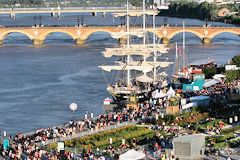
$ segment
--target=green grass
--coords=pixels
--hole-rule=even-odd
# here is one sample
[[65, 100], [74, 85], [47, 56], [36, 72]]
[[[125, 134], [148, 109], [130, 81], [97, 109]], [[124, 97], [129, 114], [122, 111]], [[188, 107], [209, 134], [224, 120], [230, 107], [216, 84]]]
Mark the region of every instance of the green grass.
[[227, 134], [232, 133], [235, 131], [240, 130], [240, 125], [232, 127], [231, 128], [223, 129], [222, 129], [220, 133], [223, 135]]
[[[129, 145], [130, 146], [132, 146], [132, 140], [134, 136], [139, 142], [140, 143], [144, 143], [148, 141], [148, 139], [152, 139], [155, 135], [156, 133], [153, 131], [144, 127], [139, 127], [135, 125], [130, 125], [132, 126], [128, 126], [115, 129], [87, 136], [78, 138], [77, 139], [69, 140], [65, 141], [65, 147], [87, 148], [89, 148], [93, 149], [95, 148], [106, 149], [110, 144], [109, 139], [112, 138], [112, 142], [111, 146], [114, 147], [118, 147], [122, 144], [122, 139], [125, 139], [125, 143]], [[57, 144], [53, 144], [48, 146], [49, 148], [52, 147], [56, 147]]]

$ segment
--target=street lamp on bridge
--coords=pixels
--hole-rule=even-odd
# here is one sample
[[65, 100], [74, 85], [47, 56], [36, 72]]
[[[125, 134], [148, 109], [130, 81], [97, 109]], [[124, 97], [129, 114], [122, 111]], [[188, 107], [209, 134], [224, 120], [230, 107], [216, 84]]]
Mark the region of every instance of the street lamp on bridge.
[[42, 16], [40, 16], [38, 17], [39, 21], [39, 26], [41, 26], [41, 24]]
[[80, 22], [80, 18], [78, 16], [77, 20], [77, 24], [79, 28]]
[[206, 24], [205, 24], [207, 28], [208, 24], [208, 19], [205, 19]]
[[36, 28], [36, 22], [37, 18], [38, 17], [34, 16], [35, 26]]
[[84, 17], [82, 15], [81, 18], [81, 25], [83, 26]]
[[164, 28], [166, 26], [168, 22], [168, 18], [166, 17], [163, 18], [164, 22]]

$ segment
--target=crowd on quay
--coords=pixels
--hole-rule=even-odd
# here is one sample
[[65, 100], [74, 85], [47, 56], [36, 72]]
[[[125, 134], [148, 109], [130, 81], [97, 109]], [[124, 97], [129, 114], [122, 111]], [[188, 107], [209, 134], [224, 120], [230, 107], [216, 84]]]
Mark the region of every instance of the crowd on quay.
[[[49, 153], [41, 148], [43, 145], [48, 144], [48, 141], [52, 140], [56, 140], [63, 139], [69, 137], [73, 137], [77, 134], [85, 131], [100, 130], [103, 128], [106, 128], [111, 125], [116, 125], [122, 122], [137, 121], [144, 122], [144, 120], [152, 118], [157, 115], [160, 115], [160, 108], [165, 103], [158, 105], [148, 100], [138, 104], [138, 109], [130, 108], [132, 109], [123, 108], [109, 113], [101, 114], [96, 118], [88, 118], [77, 121], [72, 120], [60, 127], [53, 126], [48, 128], [37, 129], [34, 134], [29, 135], [17, 134], [10, 138], [10, 146], [8, 150], [4, 150], [2, 144], [0, 147], [0, 152], [1, 156], [7, 159], [17, 160], [24, 159], [28, 160], [51, 159], [55, 160], [60, 158], [58, 153]], [[228, 92], [231, 92], [232, 87], [239, 85], [240, 81], [237, 80], [232, 83], [227, 83], [224, 81], [209, 87], [205, 88], [200, 91], [195, 91], [194, 94], [199, 95], [211, 95], [212, 97], [221, 96], [225, 96], [226, 98]], [[77, 156], [76, 154], [68, 152], [64, 154], [65, 159], [89, 159], [93, 160], [98, 159], [102, 160], [105, 159], [104, 156], [97, 157], [92, 154], [90, 149], [88, 152], [81, 156]], [[173, 128], [166, 128], [164, 122], [162, 122], [152, 126], [152, 129], [160, 130], [165, 130], [169, 134], [176, 136], [181, 136], [181, 128], [177, 128], [173, 124]], [[167, 142], [170, 146], [173, 139], [165, 139], [158, 134], [160, 141], [155, 142], [153, 146], [156, 151], [165, 147]], [[185, 94], [181, 94], [182, 97], [191, 95]], [[186, 128], [184, 129], [189, 129], [191, 125]], [[180, 119], [183, 117], [177, 117]], [[124, 148], [128, 148], [125, 145]]]
[[[107, 127], [111, 125], [116, 125], [123, 122], [136, 121], [140, 119], [145, 119], [152, 116], [152, 115], [157, 112], [157, 108], [153, 106], [147, 102], [138, 104], [140, 108], [139, 110], [135, 109], [130, 109], [124, 108], [108, 114], [101, 114], [95, 119], [87, 118], [89, 119], [83, 119], [79, 121], [75, 121], [71, 120], [69, 123], [65, 124], [61, 127], [55, 127], [55, 126], [43, 129], [37, 129], [34, 134], [23, 136], [23, 134], [16, 134], [15, 136], [11, 137], [10, 146], [9, 150], [3, 150], [3, 147], [0, 148], [1, 156], [10, 158], [11, 159], [16, 160], [24, 158], [28, 160], [31, 159], [40, 159], [44, 157], [48, 159], [55, 159], [60, 155], [54, 154], [56, 153], [51, 154], [44, 150], [40, 149], [43, 145], [47, 144], [50, 140], [54, 139], [56, 140], [68, 137], [74, 137], [78, 133], [86, 131], [96, 130], [100, 130]], [[89, 157], [93, 155], [87, 154], [85, 156]], [[67, 157], [71, 157], [70, 153]]]

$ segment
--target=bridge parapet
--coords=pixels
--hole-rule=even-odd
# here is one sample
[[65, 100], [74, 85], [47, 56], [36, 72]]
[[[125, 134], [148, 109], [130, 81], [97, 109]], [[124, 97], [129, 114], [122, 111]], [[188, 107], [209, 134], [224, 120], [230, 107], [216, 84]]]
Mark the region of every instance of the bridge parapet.
[[[7, 26], [0, 27], [0, 42], [9, 34], [13, 32], [17, 32], [26, 35], [29, 39], [33, 40], [33, 44], [37, 45], [42, 44], [48, 35], [54, 32], [61, 32], [67, 34], [75, 40], [76, 44], [84, 44], [86, 39], [92, 34], [96, 32], [106, 32], [110, 34], [122, 32], [126, 32], [126, 26], [113, 26], [108, 26], [54, 26], [42, 26], [34, 27], [36, 26], [26, 27], [5, 27]], [[240, 27], [185, 27], [185, 32], [189, 32], [194, 34], [198, 36], [202, 40], [204, 44], [209, 44], [212, 38], [221, 33], [225, 32], [229, 32], [240, 36]], [[172, 38], [176, 35], [182, 32], [182, 27], [158, 27], [154, 29], [150, 27], [146, 29], [147, 32], [151, 32], [155, 34], [161, 39], [163, 43], [169, 43]], [[142, 27], [135, 26], [130, 28], [130, 31], [137, 31], [142, 30]], [[120, 41], [122, 44], [125, 40], [124, 37], [120, 37]]]

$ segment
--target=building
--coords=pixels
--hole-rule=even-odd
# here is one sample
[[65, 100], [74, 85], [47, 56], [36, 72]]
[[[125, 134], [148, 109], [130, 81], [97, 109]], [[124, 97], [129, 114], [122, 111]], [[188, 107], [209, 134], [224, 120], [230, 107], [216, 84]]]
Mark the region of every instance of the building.
[[173, 146], [175, 158], [181, 160], [191, 160], [199, 158], [204, 155], [205, 147], [205, 136], [201, 135], [183, 135], [185, 136], [174, 138], [173, 141]]
[[156, 4], [158, 6], [164, 6], [165, 4], [165, 0], [149, 0], [149, 3], [152, 4]]
[[229, 15], [233, 15], [237, 13], [238, 12], [230, 12], [230, 10], [226, 8], [221, 9], [218, 13], [219, 18], [220, 17], [223, 17]]

